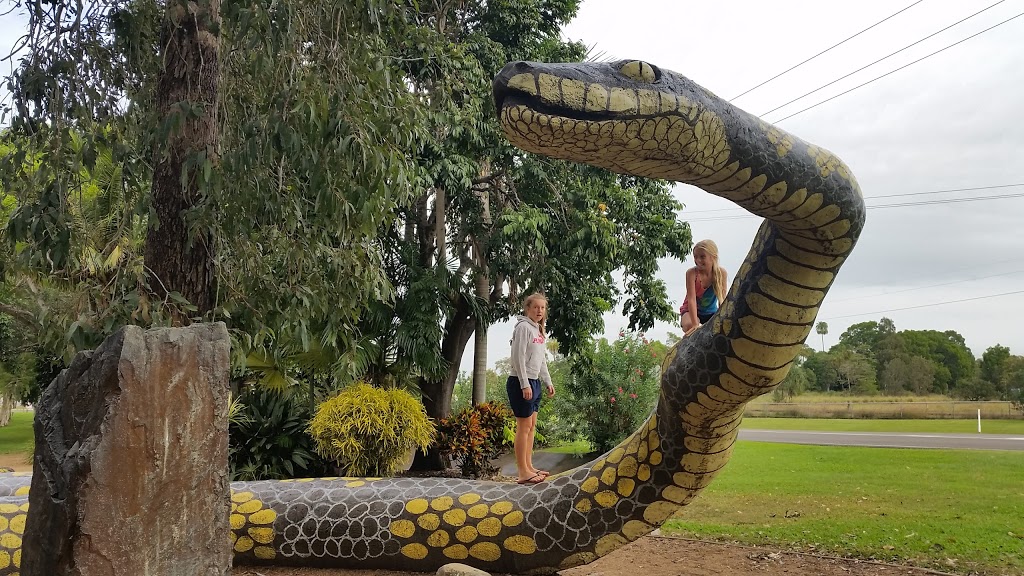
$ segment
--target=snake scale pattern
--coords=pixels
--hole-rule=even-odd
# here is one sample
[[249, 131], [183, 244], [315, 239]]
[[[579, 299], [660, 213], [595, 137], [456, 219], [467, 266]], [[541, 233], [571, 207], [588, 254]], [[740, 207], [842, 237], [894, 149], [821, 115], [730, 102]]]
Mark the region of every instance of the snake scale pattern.
[[[503, 130], [516, 146], [549, 157], [587, 163], [623, 173], [689, 183], [727, 199], [765, 219], [723, 305], [712, 321], [676, 345], [664, 363], [658, 405], [646, 423], [623, 443], [592, 463], [555, 476], [536, 486], [442, 478], [350, 478], [232, 483], [231, 541], [237, 563], [430, 571], [457, 560], [494, 572], [542, 574], [590, 562], [653, 530], [705, 488], [729, 460], [745, 403], [768, 392], [784, 378], [811, 329], [819, 307], [838, 270], [854, 246], [865, 220], [864, 201], [852, 173], [837, 157], [741, 111], [682, 76], [638, 60], [615, 63], [551, 64], [520, 62], [507, 65], [494, 80], [494, 94]], [[0, 474], [0, 575], [18, 574], [30, 478], [22, 474]]]

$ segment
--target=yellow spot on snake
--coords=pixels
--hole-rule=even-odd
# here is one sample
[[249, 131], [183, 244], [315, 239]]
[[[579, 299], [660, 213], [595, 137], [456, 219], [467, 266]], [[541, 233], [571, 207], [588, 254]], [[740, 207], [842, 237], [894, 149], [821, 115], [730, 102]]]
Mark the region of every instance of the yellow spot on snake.
[[605, 464], [606, 464], [606, 460], [602, 458], [594, 463], [591, 468], [591, 469], [595, 471], [604, 468]]
[[458, 497], [459, 502], [464, 505], [469, 505], [473, 504], [477, 502], [481, 499], [480, 495], [472, 493], [468, 493], [462, 495]]
[[464, 526], [457, 531], [455, 535], [459, 541], [467, 543], [471, 542], [477, 538], [478, 534], [476, 528], [472, 526]]
[[412, 521], [405, 520], [398, 520], [391, 523], [390, 528], [391, 533], [401, 538], [410, 538], [415, 532], [416, 528]]
[[2, 503], [0, 506], [0, 513], [6, 514], [15, 513], [19, 510], [18, 506], [13, 504], [6, 503]]
[[629, 478], [624, 478], [619, 480], [617, 487], [619, 493], [624, 497], [629, 497], [632, 493], [635, 488], [635, 481]]
[[658, 501], [648, 506], [644, 512], [644, 519], [649, 523], [653, 525], [659, 525], [675, 512], [679, 507], [677, 504], [665, 501]]
[[416, 499], [409, 501], [406, 505], [406, 510], [413, 514], [422, 514], [427, 510], [428, 504], [425, 499]]
[[253, 540], [247, 536], [240, 536], [236, 542], [234, 548], [235, 552], [242, 553], [246, 552], [252, 549], [254, 545]]
[[655, 465], [659, 465], [662, 461], [662, 453], [658, 451], [650, 452], [649, 459], [650, 464]]
[[615, 464], [622, 458], [626, 451], [622, 448], [615, 448], [609, 455], [607, 459], [609, 463]]
[[444, 511], [449, 510], [452, 506], [454, 502], [452, 498], [448, 496], [444, 496], [434, 499], [431, 503], [431, 507], [435, 510], [440, 511]]
[[10, 520], [10, 530], [17, 534], [24, 534], [27, 516], [23, 514], [19, 514]]
[[683, 502], [692, 492], [676, 486], [668, 486], [663, 490], [662, 494], [665, 499], [677, 503]]
[[23, 486], [18, 488], [15, 492], [16, 497], [17, 496], [21, 496], [28, 495], [30, 490], [30, 486]]
[[596, 560], [597, 556], [590, 552], [584, 552], [580, 553], [574, 554], [564, 559], [560, 564], [560, 568], [565, 569], [589, 563]]
[[231, 528], [236, 530], [242, 528], [245, 523], [245, 516], [238, 514], [231, 514], [229, 519]]
[[460, 526], [464, 524], [466, 520], [466, 512], [461, 509], [452, 509], [444, 513], [443, 516], [444, 521], [453, 526]]
[[627, 543], [626, 539], [618, 534], [609, 534], [599, 539], [595, 547], [595, 552], [599, 557], [604, 556]]
[[450, 540], [449, 533], [443, 530], [439, 530], [432, 533], [427, 539], [427, 544], [432, 547], [439, 548], [447, 546]]
[[11, 558], [10, 554], [6, 551], [0, 551], [0, 569], [9, 567], [11, 563]]
[[276, 519], [277, 513], [272, 509], [267, 508], [254, 513], [249, 516], [249, 522], [260, 525], [272, 524]]
[[531, 538], [521, 535], [515, 535], [505, 539], [504, 544], [505, 549], [520, 554], [531, 554], [535, 552], [537, 548], [536, 542]]
[[594, 497], [595, 501], [602, 507], [611, 507], [615, 505], [618, 500], [618, 496], [614, 492], [606, 490], [599, 493]]
[[612, 485], [615, 481], [617, 472], [615, 468], [609, 467], [604, 470], [601, 475], [601, 482], [607, 485]]
[[477, 529], [481, 535], [488, 537], [497, 536], [501, 531], [502, 526], [500, 521], [496, 518], [492, 517], [488, 517], [483, 520], [477, 525]]
[[502, 523], [506, 526], [513, 527], [519, 525], [524, 519], [523, 512], [517, 510], [512, 512], [507, 515], [502, 519]]
[[584, 491], [592, 494], [596, 492], [599, 487], [600, 483], [597, 477], [592, 477], [587, 478], [581, 485], [580, 489]]
[[490, 511], [494, 514], [498, 515], [502, 515], [506, 514], [512, 510], [513, 506], [511, 502], [506, 501], [502, 501], [496, 503], [491, 506]]
[[641, 481], [647, 481], [650, 477], [651, 474], [649, 464], [641, 464], [638, 469], [637, 475], [637, 479]]
[[463, 560], [467, 558], [469, 553], [467, 547], [461, 544], [457, 544], [443, 549], [443, 553], [446, 557], [457, 560]]
[[471, 507], [467, 512], [470, 517], [479, 519], [485, 517], [488, 513], [489, 508], [487, 504], [479, 504]]
[[604, 112], [608, 104], [608, 98], [609, 94], [606, 88], [598, 84], [592, 84], [588, 87], [586, 105], [586, 111], [595, 112]]
[[357, 481], [351, 481], [346, 483], [345, 486], [350, 488], [355, 487], [360, 487], [364, 485], [365, 485], [365, 481], [359, 480], [355, 480]]
[[622, 532], [628, 540], [634, 540], [652, 531], [654, 526], [635, 520], [631, 520], [624, 525]]
[[274, 530], [271, 528], [258, 528], [254, 527], [247, 530], [249, 536], [256, 542], [260, 544], [269, 544], [273, 542], [274, 538]]
[[249, 514], [257, 511], [261, 509], [263, 505], [260, 500], [250, 500], [242, 504], [237, 507], [237, 512], [244, 514]]
[[[240, 503], [245, 502], [252, 499], [254, 495], [252, 492], [238, 492], [231, 495], [231, 500], [236, 503]], [[0, 512], [4, 512], [1, 506], [0, 508]]]
[[588, 499], [585, 498], [580, 500], [576, 503], [575, 508], [579, 511], [585, 513], [590, 511], [592, 507], [592, 502]]
[[501, 554], [501, 550], [496, 544], [489, 542], [482, 542], [473, 545], [469, 550], [469, 554], [475, 558], [485, 561], [495, 561], [499, 559]]
[[421, 560], [428, 555], [428, 550], [424, 545], [417, 543], [410, 543], [400, 549], [402, 554], [412, 559]]
[[637, 460], [632, 456], [626, 456], [620, 463], [617, 469], [618, 476], [628, 477], [632, 477], [636, 475], [637, 469]]
[[428, 513], [419, 517], [417, 521], [418, 525], [423, 529], [432, 531], [437, 529], [440, 524], [440, 519], [436, 514]]
[[275, 558], [276, 556], [275, 550], [273, 548], [266, 546], [256, 546], [253, 552], [256, 558], [266, 560], [270, 560]]
[[8, 527], [9, 523], [6, 517], [0, 516], [0, 531], [5, 531]]

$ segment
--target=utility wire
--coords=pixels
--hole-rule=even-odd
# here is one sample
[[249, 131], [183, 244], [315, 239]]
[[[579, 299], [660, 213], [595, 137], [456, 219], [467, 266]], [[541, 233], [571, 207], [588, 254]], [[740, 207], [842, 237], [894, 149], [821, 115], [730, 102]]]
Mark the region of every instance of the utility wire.
[[[1024, 197], [1024, 193], [1012, 194], [988, 196], [969, 198], [964, 198], [911, 202], [870, 206], [866, 206], [867, 209], [877, 209], [907, 207], [916, 206], [946, 204], [977, 201], [1003, 199]], [[713, 216], [704, 218], [690, 219], [687, 222], [702, 222], [739, 219], [756, 218], [762, 218], [752, 214], [737, 215]]]
[[824, 320], [832, 320], [872, 315], [887, 313], [891, 312], [931, 307], [957, 303], [960, 303], [993, 298], [1024, 293], [1024, 290], [1018, 290], [1009, 292], [948, 301], [905, 307], [869, 312], [829, 317]]
[[1012, 17], [961, 40], [898, 68], [831, 97], [799, 111], [772, 122], [772, 123], [777, 124], [782, 122], [837, 98], [892, 74], [946, 50], [964, 42], [1024, 15], [1024, 13], [1020, 13]]
[[759, 116], [765, 116], [787, 106], [853, 75], [904, 51], [976, 16], [1004, 2], [1006, 0], [999, 0], [993, 4], [942, 29], [937, 31], [879, 59], [856, 70], [838, 78], [770, 110]]
[[[867, 196], [863, 199], [868, 200], [882, 198], [888, 198], [912, 196], [929, 195], [957, 192], [987, 190], [1016, 187], [1024, 186], [1024, 182], [1023, 183], [1010, 184], [987, 186], [938, 190], [932, 191]], [[689, 211], [684, 212], [688, 214], [730, 211], [745, 211], [743, 208], [733, 207], [731, 208], [713, 209]]]
[[782, 72], [730, 99], [730, 102], [739, 98], [790, 72], [854, 38], [922, 2], [924, 0], [917, 0], [916, 2], [862, 30], [832, 46], [797, 64]]
[[889, 291], [877, 294], [857, 296], [836, 300], [830, 300], [829, 303], [836, 303], [868, 298], [886, 297], [891, 295], [939, 287], [968, 282], [980, 281], [980, 280], [1024, 273], [1024, 269], [1008, 272], [978, 277], [923, 286], [912, 287], [894, 291]]

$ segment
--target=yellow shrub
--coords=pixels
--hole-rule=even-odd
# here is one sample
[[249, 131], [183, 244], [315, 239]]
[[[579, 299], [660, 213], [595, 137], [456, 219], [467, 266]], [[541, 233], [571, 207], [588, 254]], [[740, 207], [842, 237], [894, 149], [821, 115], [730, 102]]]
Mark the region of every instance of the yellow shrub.
[[315, 442], [318, 454], [338, 463], [347, 476], [387, 476], [397, 471], [412, 448], [426, 449], [434, 440], [435, 427], [419, 401], [406, 391], [398, 389], [379, 389], [361, 382], [348, 387], [336, 396], [319, 405], [308, 429]]

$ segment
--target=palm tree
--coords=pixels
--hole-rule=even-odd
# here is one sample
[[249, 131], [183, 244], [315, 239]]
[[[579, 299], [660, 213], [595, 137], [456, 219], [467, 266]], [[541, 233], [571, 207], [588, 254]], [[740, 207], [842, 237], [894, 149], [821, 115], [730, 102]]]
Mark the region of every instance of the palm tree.
[[817, 334], [821, 335], [822, 342], [821, 347], [822, 352], [824, 352], [824, 336], [828, 334], [828, 327], [827, 323], [822, 321], [823, 322], [818, 322], [816, 326], [816, 330]]

